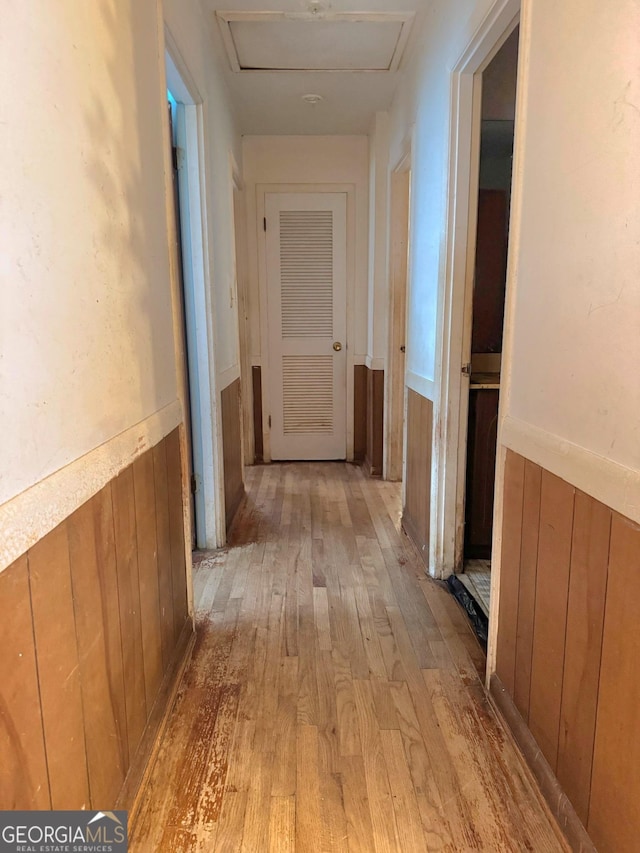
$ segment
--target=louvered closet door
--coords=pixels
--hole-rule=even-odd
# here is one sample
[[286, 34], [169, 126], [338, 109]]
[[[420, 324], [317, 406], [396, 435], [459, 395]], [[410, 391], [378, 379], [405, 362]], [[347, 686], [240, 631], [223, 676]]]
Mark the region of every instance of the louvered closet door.
[[346, 195], [341, 193], [291, 194], [269, 193], [266, 197], [266, 222], [269, 352], [269, 388], [268, 409], [271, 416], [271, 458], [277, 460], [300, 460], [345, 459], [346, 453]]

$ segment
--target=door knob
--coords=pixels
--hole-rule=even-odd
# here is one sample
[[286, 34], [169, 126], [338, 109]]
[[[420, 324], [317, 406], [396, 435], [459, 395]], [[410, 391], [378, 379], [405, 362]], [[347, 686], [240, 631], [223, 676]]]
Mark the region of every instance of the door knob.
[[333, 347], [334, 351], [338, 352], [342, 350], [342, 343], [337, 341], [333, 343]]

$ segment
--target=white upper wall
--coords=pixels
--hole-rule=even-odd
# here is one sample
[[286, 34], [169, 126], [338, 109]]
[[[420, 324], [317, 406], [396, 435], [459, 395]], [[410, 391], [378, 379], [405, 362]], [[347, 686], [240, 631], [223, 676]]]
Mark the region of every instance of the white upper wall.
[[524, 35], [529, 62], [524, 78], [524, 112], [519, 143], [521, 177], [517, 182], [522, 207], [515, 261], [517, 281], [509, 415], [635, 471], [640, 471], [640, 92], [639, 56], [640, 6], [633, 0], [603, 4], [593, 0], [564, 0], [561, 10], [553, 0], [538, 0]]
[[[73, 10], [42, 4], [36, 16], [27, 4], [10, 1], [4, 5], [0, 42], [0, 67], [7, 89], [0, 105], [0, 121], [3, 131], [0, 220], [0, 413], [3, 439], [0, 454], [0, 506], [66, 466], [99, 448], [106, 472], [131, 452], [117, 449], [111, 440], [162, 412], [169, 413], [158, 422], [173, 427], [178, 406], [165, 188], [167, 151], [162, 5], [154, 0], [124, 0], [115, 6], [108, 2], [82, 4]], [[240, 143], [212, 52], [208, 22], [197, 0], [166, 0], [164, 9], [173, 48], [181, 55], [203, 107], [202, 147], [207, 185], [205, 247], [212, 297], [215, 362], [219, 375], [237, 370], [231, 162], [240, 162]], [[75, 508], [65, 495], [65, 512]], [[87, 483], [99, 480], [86, 473]]]
[[0, 454], [0, 504], [175, 400], [176, 384], [165, 201], [163, 100], [156, 0], [123, 0], [119, 3], [37, 4], [9, 0], [4, 3], [0, 36], [0, 74], [5, 85], [0, 107], [2, 133], [0, 229], [0, 418], [3, 439]]
[[[566, 0], [560, 8], [555, 0], [536, 0], [521, 25], [522, 97], [516, 132], [519, 167], [515, 176], [510, 289], [516, 299], [512, 320], [513, 348], [505, 357], [512, 370], [509, 399], [502, 412], [540, 435], [552, 436], [633, 471], [640, 470], [640, 383], [636, 372], [640, 361], [640, 158], [640, 85], [637, 34], [640, 30], [640, 8], [635, 0], [604, 4], [591, 0]], [[451, 72], [492, 4], [489, 0], [434, 0], [421, 37], [422, 52], [408, 72], [391, 109], [391, 163], [399, 155], [405, 135], [414, 124], [413, 157], [411, 276], [407, 367], [416, 376], [437, 382], [439, 309], [444, 281]]]
[[444, 277], [446, 206], [448, 166], [451, 68], [455, 65], [490, 5], [492, 0], [435, 0], [429, 10], [421, 35], [415, 42], [420, 45], [393, 102], [391, 116], [390, 162], [396, 163], [403, 155], [408, 133], [412, 133], [411, 237], [409, 264], [410, 272], [407, 339], [407, 368], [410, 384], [420, 391], [424, 390], [420, 380], [435, 381], [439, 297]]
[[363, 363], [367, 350], [367, 328], [368, 234], [369, 222], [368, 193], [369, 181], [368, 138], [364, 136], [328, 136], [324, 137], [302, 136], [249, 136], [243, 138], [243, 173], [245, 181], [247, 212], [247, 234], [249, 265], [249, 291], [250, 351], [255, 363], [260, 363], [261, 352], [260, 323], [260, 302], [258, 272], [258, 241], [263, 233], [258, 218], [257, 185], [265, 184], [274, 185], [292, 184], [305, 185], [353, 185], [355, 192], [355, 244], [352, 248], [355, 265], [354, 274], [354, 288], [355, 302], [353, 310], [355, 325], [354, 341], [350, 342], [355, 360]]

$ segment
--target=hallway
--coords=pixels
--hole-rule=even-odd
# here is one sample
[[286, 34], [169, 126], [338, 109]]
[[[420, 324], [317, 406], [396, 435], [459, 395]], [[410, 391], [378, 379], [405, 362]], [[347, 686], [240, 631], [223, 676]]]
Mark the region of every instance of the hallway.
[[360, 468], [341, 463], [297, 463], [247, 468], [247, 498], [237, 515], [228, 550], [206, 553], [196, 564], [194, 579], [198, 633], [196, 646], [155, 759], [141, 792], [130, 848], [134, 853], [204, 851], [440, 851], [565, 851], [483, 689], [484, 658], [460, 610], [445, 590], [427, 577], [399, 526], [400, 498], [398, 485], [365, 478]]

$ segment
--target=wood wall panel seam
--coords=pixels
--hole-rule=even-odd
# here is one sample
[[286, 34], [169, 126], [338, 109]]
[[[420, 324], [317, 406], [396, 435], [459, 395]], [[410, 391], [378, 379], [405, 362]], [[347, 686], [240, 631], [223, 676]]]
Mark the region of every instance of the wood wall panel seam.
[[0, 764], [0, 800], [3, 809], [50, 809], [51, 802], [41, 702], [40, 697], [28, 571], [28, 558], [26, 553], [0, 574], [0, 597], [6, 609], [6, 617], [0, 623], [0, 645], [2, 652], [0, 659], [0, 748], [3, 758]]
[[171, 566], [171, 536], [170, 531], [166, 444], [166, 439], [153, 448], [154, 479], [157, 545], [158, 551], [158, 575], [160, 606], [163, 672], [167, 671], [171, 661], [174, 637], [174, 615], [173, 574]]
[[525, 460], [524, 492], [523, 503], [523, 529], [521, 543], [521, 568], [518, 607], [518, 625], [516, 643], [516, 671], [514, 689], [514, 700], [525, 721], [529, 721], [529, 712], [531, 669], [533, 654], [533, 629], [536, 601], [536, 581], [540, 506], [541, 468], [528, 460]]
[[176, 643], [187, 615], [187, 596], [183, 505], [182, 454], [179, 430], [175, 430], [166, 437], [167, 463], [167, 473], [169, 512], [169, 524], [171, 555], [171, 564], [174, 618], [174, 626], [173, 645]]
[[511, 696], [514, 691], [516, 661], [517, 615], [520, 581], [521, 538], [524, 491], [524, 459], [507, 449], [505, 464], [504, 485], [504, 501], [500, 579], [500, 588], [496, 664], [496, 670]]
[[136, 523], [136, 539], [138, 555], [138, 576], [139, 584], [143, 658], [147, 715], [149, 715], [162, 680], [162, 650], [160, 600], [158, 576], [156, 512], [155, 501], [155, 485], [152, 453], [148, 451], [133, 463], [134, 502]]
[[35, 620], [33, 610], [33, 600], [31, 586], [31, 575], [29, 563], [29, 551], [25, 555], [28, 593], [29, 604], [31, 615], [31, 636], [33, 645], [34, 657], [35, 678], [37, 690], [38, 702], [38, 709], [42, 734], [42, 742], [44, 753], [44, 758], [48, 795], [50, 804], [49, 808], [54, 808], [51, 788], [50, 761], [47, 751], [47, 745], [44, 716], [41, 680], [38, 662], [37, 645], [35, 627]]
[[597, 698], [599, 687], [611, 524], [611, 511], [582, 492], [576, 492], [565, 646], [565, 670], [563, 676], [563, 690], [557, 776], [583, 822], [587, 823], [596, 723]]
[[112, 495], [114, 515], [115, 545], [121, 639], [125, 680], [125, 705], [127, 716], [127, 735], [130, 762], [134, 756], [148, 717], [144, 671], [144, 659], [142, 635], [140, 593], [133, 471], [131, 466], [118, 476], [112, 485]]
[[86, 741], [86, 727], [80, 679], [79, 658], [73, 601], [67, 524], [64, 522], [28, 551], [29, 579], [38, 676], [52, 808], [57, 809], [89, 807], [89, 784]]
[[613, 522], [613, 511], [606, 508], [609, 513], [609, 531], [605, 582], [604, 587], [604, 605], [602, 613], [602, 620], [598, 661], [598, 669], [596, 695], [596, 708], [594, 713], [593, 732], [591, 746], [589, 782], [589, 798], [587, 804], [587, 816], [584, 821], [586, 826], [588, 826], [588, 818], [591, 808], [591, 800], [593, 780], [593, 758], [595, 753], [595, 749], [597, 728], [597, 705], [602, 677], [602, 648], [604, 640], [604, 625], [609, 578], [609, 561], [611, 545], [611, 529]]
[[[73, 590], [76, 637], [79, 652], [89, 775], [89, 787], [92, 807], [115, 799], [125, 777], [129, 762], [127, 723], [125, 706], [122, 646], [118, 600], [117, 572], [115, 564], [115, 534], [111, 488], [109, 484], [69, 518], [69, 548]], [[109, 618], [109, 605], [114, 610]]]
[[640, 705], [640, 633], [638, 629], [637, 604], [640, 594], [640, 526], [613, 512], [610, 541], [608, 582], [604, 621], [600, 686], [598, 700], [588, 825], [596, 846], [604, 851], [632, 851], [636, 849], [640, 832], [640, 811], [637, 806], [640, 795], [640, 741], [638, 737], [638, 709]]
[[552, 769], [556, 773], [566, 638], [566, 626], [571, 555], [575, 489], [569, 484], [543, 469], [541, 477], [541, 486], [538, 547], [536, 566], [536, 590], [533, 632], [529, 713], [529, 725]]

